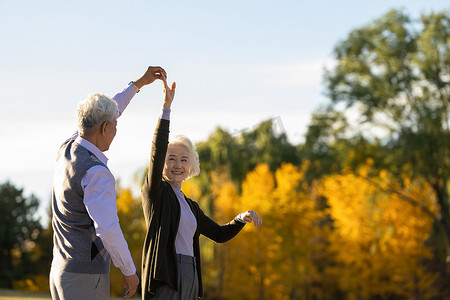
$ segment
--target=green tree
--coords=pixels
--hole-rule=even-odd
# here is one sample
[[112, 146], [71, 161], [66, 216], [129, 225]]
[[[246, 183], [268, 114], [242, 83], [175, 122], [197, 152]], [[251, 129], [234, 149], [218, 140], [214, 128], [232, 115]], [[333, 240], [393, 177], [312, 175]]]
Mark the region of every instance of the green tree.
[[389, 151], [385, 146], [380, 138], [368, 138], [358, 133], [352, 135], [348, 133], [351, 131], [351, 126], [344, 112], [335, 110], [333, 106], [331, 105], [326, 107], [322, 107], [316, 110], [312, 115], [305, 138], [305, 144], [298, 146], [301, 159], [312, 162], [311, 166], [308, 170], [305, 179], [310, 183], [320, 179], [327, 175], [343, 172], [345, 168], [351, 167], [354, 171], [363, 166], [369, 158], [375, 161], [374, 167], [384, 168], [384, 162], [389, 155]]
[[274, 171], [280, 166], [282, 162], [289, 162], [295, 164], [299, 164], [300, 160], [296, 147], [288, 142], [287, 136], [283, 133], [277, 134], [274, 130], [274, 125], [271, 119], [260, 123], [255, 129], [248, 131], [244, 131], [239, 134], [234, 136], [223, 129], [219, 128], [205, 141], [198, 144], [198, 151], [202, 169], [206, 174], [212, 171], [216, 172], [222, 170], [230, 173], [232, 179], [239, 184], [244, 180], [247, 173], [252, 170], [259, 164], [264, 163], [268, 164], [271, 170]]
[[24, 279], [25, 275], [31, 273], [35, 274], [39, 271], [32, 267], [36, 265], [32, 263], [29, 254], [34, 247], [34, 242], [38, 237], [41, 230], [41, 226], [35, 214], [39, 205], [38, 199], [33, 195], [26, 197], [23, 192], [23, 189], [18, 188], [9, 182], [0, 184], [0, 207], [1, 205], [0, 215], [0, 286], [12, 289], [14, 280]]
[[348, 146], [350, 146], [350, 142], [345, 135], [345, 131], [349, 125], [343, 113], [333, 110], [332, 107], [323, 107], [316, 110], [312, 115], [305, 138], [305, 143], [300, 148], [302, 158], [313, 162], [314, 166], [308, 170], [308, 174], [307, 178], [311, 181], [322, 177], [328, 174], [337, 172], [342, 169], [345, 157], [349, 157], [348, 152]]
[[355, 126], [346, 132], [351, 136], [361, 136], [370, 141], [374, 128], [383, 133], [382, 140], [388, 154], [380, 162], [399, 177], [406, 172], [410, 178], [423, 177], [432, 186], [439, 209], [435, 222], [440, 227], [446, 250], [446, 260], [450, 263], [450, 226], [449, 193], [448, 187], [450, 167], [449, 97], [450, 91], [450, 13], [446, 11], [424, 15], [419, 20], [412, 19], [401, 11], [392, 10], [380, 18], [363, 27], [352, 31], [346, 39], [338, 44], [335, 49], [336, 66], [326, 72], [325, 79], [328, 95], [332, 101], [332, 106], [335, 111], [350, 110], [358, 116]]

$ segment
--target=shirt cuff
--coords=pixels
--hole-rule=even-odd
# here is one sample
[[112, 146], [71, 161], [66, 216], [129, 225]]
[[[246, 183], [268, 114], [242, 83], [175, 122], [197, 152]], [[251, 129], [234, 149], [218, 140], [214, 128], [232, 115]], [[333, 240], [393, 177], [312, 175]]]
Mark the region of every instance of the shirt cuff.
[[129, 265], [131, 266], [125, 267], [121, 267], [120, 269], [123, 275], [126, 276], [130, 276], [136, 274], [136, 268], [134, 264]]
[[172, 109], [168, 108], [163, 107], [162, 110], [161, 115], [161, 119], [170, 120], [170, 114], [171, 110]]
[[235, 219], [240, 222], [243, 223], [247, 223], [247, 222], [243, 220], [242, 215], [245, 213], [243, 212], [241, 213], [238, 215], [237, 215]]

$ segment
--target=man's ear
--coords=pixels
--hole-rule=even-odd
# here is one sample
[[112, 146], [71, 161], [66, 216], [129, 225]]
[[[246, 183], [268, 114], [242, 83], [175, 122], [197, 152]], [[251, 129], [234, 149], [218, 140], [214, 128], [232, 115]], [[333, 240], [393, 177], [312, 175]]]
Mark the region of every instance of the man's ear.
[[104, 122], [101, 124], [100, 131], [102, 136], [105, 136], [109, 125], [108, 122]]

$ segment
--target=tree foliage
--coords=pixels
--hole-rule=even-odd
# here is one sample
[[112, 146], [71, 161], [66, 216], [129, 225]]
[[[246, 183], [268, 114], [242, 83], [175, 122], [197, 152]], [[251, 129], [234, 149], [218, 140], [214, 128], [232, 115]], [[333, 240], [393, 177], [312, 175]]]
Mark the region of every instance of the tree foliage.
[[[438, 294], [432, 285], [438, 274], [430, 273], [422, 263], [426, 259], [431, 258], [431, 252], [425, 243], [432, 229], [433, 219], [417, 206], [406, 204], [402, 197], [407, 197], [420, 204], [432, 214], [436, 213], [436, 203], [432, 188], [424, 180], [409, 181], [404, 187], [387, 172], [383, 171], [367, 180], [367, 176], [371, 167], [370, 162], [356, 173], [348, 172], [328, 176], [324, 179], [319, 192], [328, 199], [330, 215], [333, 221], [334, 230], [330, 238], [330, 251], [336, 259], [336, 265], [330, 269], [338, 276], [340, 289], [361, 299], [369, 299], [375, 295], [385, 298], [394, 295], [407, 298], [427, 299]], [[391, 190], [396, 192], [385, 192]]]
[[362, 136], [368, 141], [375, 132], [374, 127], [380, 132], [386, 156], [376, 161], [393, 172], [400, 178], [405, 171], [409, 170], [409, 177], [420, 177], [425, 179], [433, 189], [439, 205], [438, 223], [441, 227], [447, 248], [447, 257], [450, 257], [450, 220], [448, 183], [450, 173], [450, 137], [449, 124], [450, 112], [448, 107], [450, 94], [450, 13], [446, 11], [424, 15], [418, 20], [412, 19], [401, 11], [393, 10], [382, 17], [350, 33], [348, 37], [337, 45], [335, 49], [336, 66], [325, 74], [328, 95], [332, 101], [332, 110], [338, 111], [344, 108], [358, 115], [353, 131], [347, 130], [347, 134], [354, 137]]
[[[240, 190], [226, 173], [212, 173], [211, 185], [215, 216], [215, 220], [220, 223], [228, 222], [240, 212], [253, 208], [263, 217], [263, 225], [260, 229], [248, 224], [239, 235], [225, 244], [215, 245], [209, 243], [214, 249], [211, 256], [205, 259], [202, 254], [205, 288], [208, 299], [234, 299], [238, 294], [241, 299], [373, 299], [428, 299], [439, 294], [439, 289], [434, 285], [440, 273], [430, 271], [424, 262], [432, 257], [431, 249], [426, 244], [433, 225], [433, 219], [439, 211], [432, 187], [424, 180], [403, 178], [402, 183], [386, 170], [379, 172], [373, 169], [373, 161], [369, 161], [355, 173], [349, 167], [341, 173], [326, 176], [319, 182], [310, 184], [306, 179], [306, 172], [310, 167], [310, 163], [306, 161], [299, 167], [289, 164], [283, 164], [273, 173], [267, 164], [261, 164], [247, 174]], [[192, 192], [200, 194], [194, 183], [188, 183], [182, 188], [189, 197]], [[322, 196], [327, 199], [328, 205], [323, 211], [321, 203]]]
[[296, 147], [289, 143], [284, 133], [278, 134], [274, 131], [274, 125], [271, 119], [260, 123], [254, 130], [241, 132], [239, 135], [232, 136], [229, 132], [219, 128], [205, 141], [197, 145], [202, 171], [207, 174], [212, 171], [216, 171], [226, 169], [231, 175], [231, 179], [238, 183], [243, 181], [247, 173], [255, 168], [259, 164], [264, 163], [268, 164], [272, 171], [279, 167], [282, 162], [290, 162], [296, 164], [300, 162]]
[[0, 270], [0, 287], [12, 288], [14, 281], [22, 280], [31, 274], [37, 274], [35, 262], [30, 254], [34, 247], [37, 239], [41, 230], [41, 226], [37, 218], [36, 214], [39, 204], [38, 200], [34, 195], [26, 196], [24, 194], [23, 189], [18, 188], [9, 182], [0, 184], [0, 205], [2, 208], [0, 211]]

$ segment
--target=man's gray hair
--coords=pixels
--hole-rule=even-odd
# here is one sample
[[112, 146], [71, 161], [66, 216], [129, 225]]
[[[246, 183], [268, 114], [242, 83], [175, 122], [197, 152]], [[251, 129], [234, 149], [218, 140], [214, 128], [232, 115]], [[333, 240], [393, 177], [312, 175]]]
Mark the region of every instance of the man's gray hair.
[[107, 122], [113, 122], [118, 116], [118, 107], [117, 103], [106, 95], [97, 93], [98, 94], [91, 94], [85, 99], [79, 103], [77, 110], [77, 116], [78, 128], [80, 135], [89, 135], [96, 131], [100, 127], [102, 123]]

